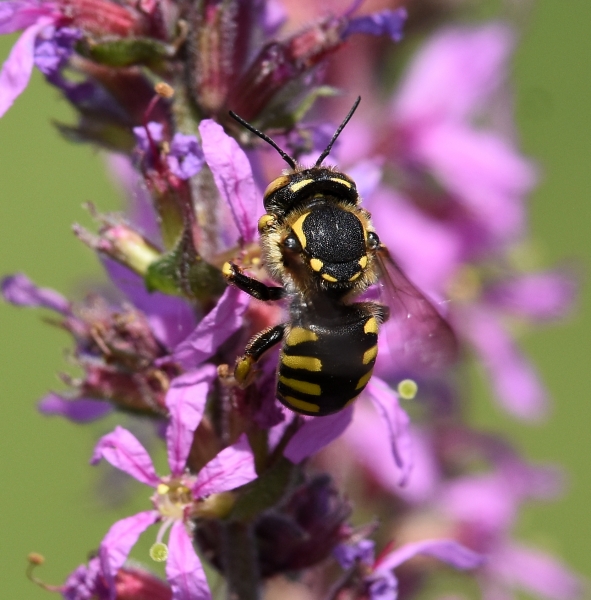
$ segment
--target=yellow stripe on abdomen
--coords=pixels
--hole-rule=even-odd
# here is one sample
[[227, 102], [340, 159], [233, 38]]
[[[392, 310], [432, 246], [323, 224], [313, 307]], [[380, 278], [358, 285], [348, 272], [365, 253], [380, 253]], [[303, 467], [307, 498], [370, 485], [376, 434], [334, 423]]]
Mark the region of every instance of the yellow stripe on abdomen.
[[308, 382], [284, 377], [285, 376], [279, 376], [279, 382], [293, 390], [304, 393], [310, 395], [320, 396], [322, 392], [320, 385], [313, 383]]
[[319, 405], [308, 402], [301, 400], [288, 396], [284, 396], [284, 401], [291, 405], [296, 409], [307, 412], [319, 412], [320, 410]]
[[372, 360], [376, 358], [378, 350], [378, 349], [377, 345], [374, 345], [374, 346], [368, 349], [363, 355], [363, 359], [362, 361], [364, 365], [369, 364]]
[[281, 362], [284, 366], [295, 369], [298, 369], [316, 372], [320, 372], [322, 368], [322, 363], [320, 359], [312, 357], [288, 355], [282, 353]]

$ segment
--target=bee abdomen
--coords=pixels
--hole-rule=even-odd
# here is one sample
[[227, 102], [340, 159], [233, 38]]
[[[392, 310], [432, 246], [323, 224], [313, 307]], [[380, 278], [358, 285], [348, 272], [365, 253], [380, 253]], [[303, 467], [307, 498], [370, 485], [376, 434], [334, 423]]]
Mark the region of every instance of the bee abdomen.
[[324, 327], [311, 325], [307, 327], [292, 326], [285, 337], [280, 359], [278, 385], [278, 397], [283, 404], [296, 412], [317, 416], [323, 416], [339, 411], [362, 392], [371, 377], [377, 353], [377, 339], [378, 325], [375, 318], [364, 313], [360, 313], [355, 321], [338, 326]]

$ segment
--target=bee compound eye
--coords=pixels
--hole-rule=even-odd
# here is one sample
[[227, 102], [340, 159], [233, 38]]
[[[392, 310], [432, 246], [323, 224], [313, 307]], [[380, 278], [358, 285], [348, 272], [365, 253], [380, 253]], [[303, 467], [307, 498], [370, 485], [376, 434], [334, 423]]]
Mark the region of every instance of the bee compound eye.
[[378, 235], [374, 232], [369, 231], [371, 232], [368, 232], [367, 237], [368, 245], [369, 249], [374, 250], [379, 247], [380, 243], [380, 241]]
[[292, 251], [297, 251], [301, 250], [301, 246], [299, 241], [296, 236], [292, 233], [287, 236], [284, 240], [283, 245], [285, 249]]

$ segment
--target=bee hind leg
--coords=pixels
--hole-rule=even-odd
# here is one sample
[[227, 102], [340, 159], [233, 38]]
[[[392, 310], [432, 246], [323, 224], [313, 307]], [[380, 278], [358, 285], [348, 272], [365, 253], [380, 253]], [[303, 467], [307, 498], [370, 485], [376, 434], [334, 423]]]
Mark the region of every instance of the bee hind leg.
[[265, 329], [253, 336], [246, 346], [244, 354], [237, 358], [234, 371], [234, 376], [240, 387], [247, 387], [253, 381], [255, 374], [254, 366], [264, 353], [282, 340], [286, 326], [286, 324], [281, 324], [276, 326]]

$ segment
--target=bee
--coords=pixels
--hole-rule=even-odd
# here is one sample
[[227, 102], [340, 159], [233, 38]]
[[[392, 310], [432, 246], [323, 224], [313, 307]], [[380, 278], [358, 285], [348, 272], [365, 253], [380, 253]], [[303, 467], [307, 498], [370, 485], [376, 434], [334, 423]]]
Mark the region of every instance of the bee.
[[[236, 264], [227, 261], [221, 270], [227, 281], [258, 300], [267, 301], [289, 299], [289, 321], [266, 329], [254, 335], [235, 364], [234, 377], [243, 388], [252, 382], [257, 361], [272, 347], [281, 342], [277, 380], [277, 397], [289, 409], [305, 415], [326, 416], [341, 410], [359, 396], [371, 378], [378, 351], [378, 332], [391, 315], [397, 325], [395, 335], [403, 350], [416, 357], [416, 361], [430, 364], [447, 363], [456, 340], [450, 328], [437, 311], [399, 269], [378, 237], [369, 212], [360, 206], [361, 200], [354, 180], [336, 168], [322, 165], [339, 135], [351, 118], [360, 101], [359, 97], [314, 165], [308, 168], [300, 165], [270, 138], [230, 111], [232, 117], [278, 151], [290, 168], [268, 185], [263, 197], [266, 212], [258, 222], [262, 260], [271, 278], [282, 285], [269, 286], [244, 274]], [[389, 305], [371, 301], [353, 301], [380, 279], [390, 288], [392, 298]]]

